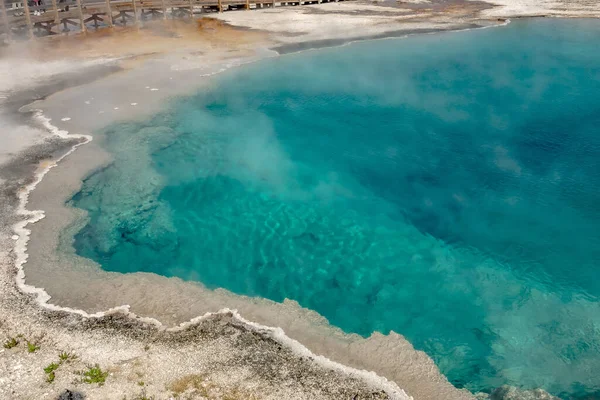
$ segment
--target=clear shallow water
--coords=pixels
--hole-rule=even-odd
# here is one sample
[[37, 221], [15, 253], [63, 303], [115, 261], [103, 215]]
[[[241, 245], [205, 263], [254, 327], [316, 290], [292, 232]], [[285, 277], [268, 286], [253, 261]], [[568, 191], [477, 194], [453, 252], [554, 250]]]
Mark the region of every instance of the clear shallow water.
[[362, 334], [396, 331], [429, 354], [454, 384], [478, 391], [508, 384], [529, 388], [541, 387], [564, 396], [578, 396], [600, 391], [600, 273], [600, 53], [598, 21], [519, 21], [506, 28], [371, 42], [269, 60], [220, 75], [211, 90], [172, 102], [168, 109], [151, 120], [110, 126], [105, 146], [115, 155], [115, 163], [89, 177], [72, 203], [90, 212], [90, 221], [75, 237], [76, 252], [99, 262], [107, 270], [123, 272], [148, 271], [280, 301], [287, 297], [315, 310], [346, 331]]

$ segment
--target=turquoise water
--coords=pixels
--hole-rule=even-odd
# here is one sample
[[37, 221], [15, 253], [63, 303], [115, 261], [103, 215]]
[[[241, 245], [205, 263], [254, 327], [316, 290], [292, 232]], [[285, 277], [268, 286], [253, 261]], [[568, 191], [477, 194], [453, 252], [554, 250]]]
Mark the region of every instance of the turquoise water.
[[503, 28], [370, 42], [271, 59], [219, 75], [207, 91], [173, 101], [160, 115], [146, 121], [114, 125], [106, 130], [106, 147], [115, 157], [114, 163], [88, 177], [72, 204], [90, 212], [90, 222], [75, 236], [77, 254], [97, 260], [106, 270], [125, 272], [143, 271], [201, 281], [208, 286], [279, 301], [289, 298], [326, 316], [332, 324], [362, 335], [393, 330], [405, 336], [419, 349], [426, 351], [455, 385], [479, 391], [507, 384], [528, 388], [541, 387], [568, 398], [600, 391], [600, 278], [600, 23], [593, 21], [520, 21]]

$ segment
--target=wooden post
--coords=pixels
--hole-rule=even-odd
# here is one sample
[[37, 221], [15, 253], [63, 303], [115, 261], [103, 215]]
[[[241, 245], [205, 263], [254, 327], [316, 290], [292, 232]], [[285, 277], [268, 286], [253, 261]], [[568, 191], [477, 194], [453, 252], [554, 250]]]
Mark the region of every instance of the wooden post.
[[190, 16], [193, 20], [194, 16], [194, 11], [193, 0], [189, 0], [190, 10]]
[[163, 19], [167, 19], [167, 10], [165, 2], [165, 0], [161, 0], [162, 7], [163, 13]]
[[[58, 9], [56, 0], [52, 0], [52, 8], [54, 12], [55, 16], [55, 23], [58, 24], [60, 23], [59, 15], [59, 11]], [[0, 0], [1, 1], [3, 0]]]
[[110, 4], [110, 0], [106, 0], [106, 10], [107, 20], [110, 27], [114, 26], [113, 25], [112, 11], [111, 8]]
[[218, 0], [218, 7], [219, 13], [222, 13], [223, 12], [222, 1], [223, 0]]
[[136, 0], [132, 0], [132, 4], [134, 17], [134, 21], [136, 26], [138, 25], [138, 18], [137, 11]]
[[5, 4], [5, 0], [0, 0], [1, 4], [1, 9], [3, 16], [3, 21], [6, 31], [9, 42], [10, 41], [12, 40], [12, 33], [10, 25], [6, 8]]
[[[59, 12], [57, 5], [56, 0], [52, 0], [52, 5], [55, 17], [54, 24], [58, 26], [60, 25], [60, 21]], [[49, 34], [50, 34], [52, 29], [52, 25], [48, 25], [50, 26], [50, 29], [48, 29]]]
[[30, 11], [28, 3], [28, 0], [24, 0], [24, 6], [26, 21], [30, 38], [32, 39], [34, 38], [33, 27], [31, 19]]
[[272, 3], [272, 8], [276, 8], [275, 7], [276, 3], [275, 5], [275, 0], [273, 0]]
[[246, 0], [246, 7], [245, 5], [246, 10], [249, 10], [250, 8], [250, 0]]
[[83, 12], [81, 0], [76, 0], [76, 4], [77, 4], [80, 22], [81, 32], [85, 34], [86, 33], [87, 33], [86, 27], [85, 25]]

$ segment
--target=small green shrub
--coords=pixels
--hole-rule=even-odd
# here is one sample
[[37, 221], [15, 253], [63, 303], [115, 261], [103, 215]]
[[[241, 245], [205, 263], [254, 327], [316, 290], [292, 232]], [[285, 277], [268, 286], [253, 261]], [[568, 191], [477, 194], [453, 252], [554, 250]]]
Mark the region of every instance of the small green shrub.
[[60, 364], [71, 361], [76, 359], [77, 357], [75, 354], [62, 351], [59, 355], [59, 362]]
[[6, 349], [11, 349], [15, 347], [19, 344], [19, 341], [14, 337], [11, 338], [4, 342], [3, 347]]
[[44, 372], [48, 374], [52, 373], [59, 368], [59, 364], [52, 362], [54, 363], [49, 364], [48, 366], [44, 368]]
[[55, 378], [55, 372], [52, 371], [48, 373], [46, 378], [46, 382], [50, 383], [54, 382]]
[[29, 353], [33, 353], [41, 348], [40, 347], [40, 346], [35, 343], [29, 342], [28, 340], [27, 345], [28, 351]]
[[93, 366], [88, 366], [87, 370], [82, 372], [83, 377], [82, 382], [90, 384], [96, 383], [100, 385], [104, 384], [109, 373], [102, 370], [97, 363]]

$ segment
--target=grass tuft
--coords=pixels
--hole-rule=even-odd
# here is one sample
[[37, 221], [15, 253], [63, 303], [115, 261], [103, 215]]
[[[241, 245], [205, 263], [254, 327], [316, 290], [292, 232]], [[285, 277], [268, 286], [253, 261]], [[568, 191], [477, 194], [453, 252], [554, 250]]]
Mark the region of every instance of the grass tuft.
[[53, 362], [43, 369], [46, 374], [46, 383], [50, 383], [54, 382], [55, 378], [56, 378], [55, 371], [59, 368], [60, 364]]
[[[62, 351], [58, 356], [59, 360], [58, 362], [53, 362], [43, 369], [47, 375], [46, 380], [48, 383], [52, 383], [56, 378], [55, 372], [63, 363], [68, 362], [77, 358], [77, 356], [72, 353]], [[35, 352], [40, 347], [36, 345], [28, 342], [28, 346], [29, 352]], [[85, 377], [83, 382], [87, 382], [87, 379], [94, 379], [93, 371], [91, 377], [92, 378]], [[90, 370], [81, 373], [84, 375], [89, 373], [94, 369], [90, 368]], [[104, 382], [103, 378], [100, 384]], [[88, 383], [93, 383], [92, 381]], [[101, 370], [97, 369], [101, 372]]]
[[60, 364], [72, 361], [78, 358], [77, 357], [75, 354], [64, 351], [59, 354], [59, 362]]
[[52, 373], [58, 369], [59, 365], [59, 364], [52, 362], [52, 363], [48, 365], [48, 366], [44, 368], [44, 372], [48, 374]]
[[180, 395], [187, 390], [191, 389], [194, 390], [206, 392], [205, 376], [198, 374], [189, 374], [191, 375], [186, 375], [174, 381], [169, 384], [168, 389], [173, 392], [176, 396]]
[[185, 393], [192, 395], [200, 396], [202, 398], [228, 400], [257, 400], [257, 398], [252, 394], [237, 388], [231, 389], [227, 389], [220, 387], [206, 379], [206, 376], [198, 374], [192, 374], [183, 376], [167, 385], [167, 389], [173, 393], [173, 397], [177, 398]]
[[35, 343], [29, 342], [28, 340], [27, 345], [28, 351], [29, 353], [33, 353], [40, 349], [40, 346]]
[[19, 344], [19, 340], [18, 340], [14, 337], [11, 338], [4, 342], [3, 347], [6, 349], [11, 349], [15, 347]]
[[80, 373], [83, 377], [82, 381], [85, 383], [92, 384], [96, 383], [100, 385], [104, 384], [109, 373], [102, 370], [97, 363], [93, 366], [88, 366], [88, 369]]

